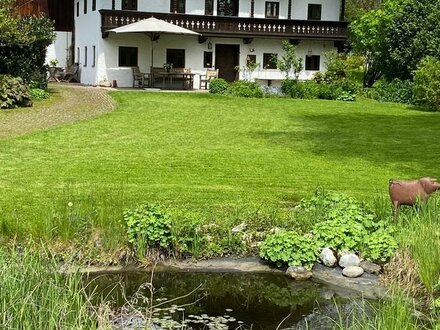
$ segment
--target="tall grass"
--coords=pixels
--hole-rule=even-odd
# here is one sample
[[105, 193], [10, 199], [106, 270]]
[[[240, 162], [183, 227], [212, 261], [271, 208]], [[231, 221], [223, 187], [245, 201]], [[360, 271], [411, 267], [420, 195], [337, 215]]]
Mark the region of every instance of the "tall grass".
[[415, 330], [423, 328], [421, 323], [414, 317], [413, 308], [408, 297], [404, 296], [397, 288], [391, 295], [391, 299], [384, 300], [377, 304], [372, 304], [366, 301], [361, 301], [358, 308], [353, 310], [352, 314], [345, 318], [340, 312], [339, 314], [339, 319], [335, 321], [334, 330]]
[[420, 278], [423, 283], [431, 295], [434, 291], [434, 288], [440, 277], [440, 197], [434, 197], [426, 204], [422, 204], [416, 208], [410, 208], [403, 213], [401, 217], [400, 246], [408, 248], [411, 253], [412, 257], [417, 265]]
[[98, 317], [84, 291], [79, 274], [64, 276], [56, 271], [55, 262], [50, 259], [44, 259], [26, 251], [22, 252], [0, 249], [0, 270], [1, 278], [0, 301], [0, 328], [9, 330], [20, 329], [91, 329], [106, 328], [99, 325]]

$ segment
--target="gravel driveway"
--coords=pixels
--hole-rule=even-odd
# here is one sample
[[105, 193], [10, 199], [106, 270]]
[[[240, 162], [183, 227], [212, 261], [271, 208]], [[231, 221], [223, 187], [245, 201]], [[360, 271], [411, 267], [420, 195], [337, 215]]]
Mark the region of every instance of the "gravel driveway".
[[51, 98], [47, 100], [35, 102], [33, 107], [29, 108], [22, 108], [0, 111], [0, 139], [5, 138], [19, 136], [46, 129], [63, 124], [71, 123], [98, 116], [104, 113], [111, 112], [116, 108], [116, 104], [112, 98], [108, 95], [105, 89], [75, 85], [59, 84], [50, 84], [49, 89], [51, 93]]

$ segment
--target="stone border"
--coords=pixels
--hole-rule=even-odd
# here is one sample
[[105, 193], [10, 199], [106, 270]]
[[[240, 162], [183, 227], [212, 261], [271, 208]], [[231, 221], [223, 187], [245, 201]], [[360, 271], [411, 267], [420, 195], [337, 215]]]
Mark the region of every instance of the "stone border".
[[[180, 261], [171, 260], [159, 263], [154, 270], [157, 272], [228, 272], [253, 273], [266, 273], [284, 275], [284, 271], [271, 267], [267, 264], [262, 262], [260, 258], [256, 257], [237, 258], [225, 257], [199, 261], [186, 260]], [[382, 298], [386, 295], [387, 289], [380, 281], [379, 276], [366, 273], [361, 277], [355, 278], [348, 278], [342, 275], [342, 270], [340, 267], [330, 268], [317, 263], [313, 268], [312, 281], [332, 287], [337, 291], [342, 289], [352, 291], [368, 299], [375, 299]], [[79, 269], [80, 273], [86, 274], [90, 273], [97, 274], [104, 274], [134, 272], [150, 272], [154, 269], [151, 265], [145, 267], [133, 265], [127, 266], [97, 267], [90, 267]], [[67, 273], [75, 272], [71, 268]]]

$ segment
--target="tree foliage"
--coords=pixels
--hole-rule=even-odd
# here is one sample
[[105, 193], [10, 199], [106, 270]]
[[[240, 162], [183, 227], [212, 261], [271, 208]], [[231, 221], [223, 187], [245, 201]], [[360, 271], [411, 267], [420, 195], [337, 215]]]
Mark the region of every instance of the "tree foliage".
[[303, 68], [303, 64], [302, 59], [296, 56], [296, 47], [286, 40], [282, 41], [282, 48], [285, 53], [280, 59], [277, 59], [277, 68], [284, 73], [286, 81], [287, 80], [291, 79], [292, 75], [294, 80], [298, 80], [299, 74]]
[[358, 19], [368, 11], [380, 8], [381, 5], [383, 1], [381, 0], [347, 0], [346, 3], [346, 12], [345, 19], [350, 22]]
[[365, 72], [365, 85], [370, 86], [382, 75], [388, 80], [396, 78], [403, 80], [412, 78], [412, 74], [422, 58], [428, 55], [440, 58], [440, 26], [437, 21], [440, 16], [440, 2], [436, 0], [385, 0], [383, 7], [366, 13], [358, 20], [351, 24], [352, 42], [354, 50], [364, 55], [366, 59]]
[[53, 22], [44, 16], [35, 16], [19, 17], [14, 14], [11, 0], [0, 0], [0, 74], [8, 74], [21, 77], [26, 82], [43, 79], [46, 73], [44, 64], [45, 60], [47, 46], [54, 40], [55, 36]]
[[440, 60], [436, 58], [428, 56], [421, 61], [418, 68], [415, 72], [414, 79], [414, 92], [418, 102], [423, 105], [433, 110], [440, 111]]

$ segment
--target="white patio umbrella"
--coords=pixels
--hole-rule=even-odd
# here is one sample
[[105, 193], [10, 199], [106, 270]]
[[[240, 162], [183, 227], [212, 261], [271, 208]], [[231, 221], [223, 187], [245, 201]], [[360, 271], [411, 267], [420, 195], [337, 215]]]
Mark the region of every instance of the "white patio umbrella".
[[178, 26], [168, 22], [151, 17], [134, 23], [123, 26], [110, 30], [108, 32], [123, 33], [140, 33], [148, 35], [151, 41], [151, 71], [152, 73], [154, 50], [154, 41], [158, 40], [161, 34], [188, 35], [201, 35], [198, 33]]

